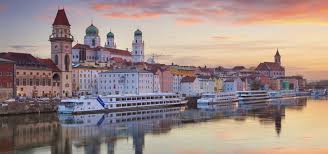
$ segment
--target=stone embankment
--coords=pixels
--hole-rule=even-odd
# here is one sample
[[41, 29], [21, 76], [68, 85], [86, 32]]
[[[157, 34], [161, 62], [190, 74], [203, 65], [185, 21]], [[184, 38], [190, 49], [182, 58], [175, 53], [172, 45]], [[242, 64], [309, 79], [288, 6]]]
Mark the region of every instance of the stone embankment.
[[49, 101], [40, 101], [42, 102], [37, 101], [19, 102], [1, 103], [0, 104], [0, 115], [14, 115], [21, 114], [40, 113], [46, 113], [55, 112], [57, 111], [57, 107], [58, 101], [51, 100]]

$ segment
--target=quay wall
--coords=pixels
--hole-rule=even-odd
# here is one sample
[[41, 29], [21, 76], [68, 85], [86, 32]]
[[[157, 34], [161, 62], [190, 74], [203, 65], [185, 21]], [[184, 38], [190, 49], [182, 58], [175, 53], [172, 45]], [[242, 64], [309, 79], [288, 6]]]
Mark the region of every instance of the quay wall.
[[13, 115], [22, 114], [39, 113], [45, 113], [56, 112], [57, 110], [57, 106], [58, 102], [56, 101], [50, 101], [48, 102], [14, 102], [3, 104], [0, 103], [0, 116], [3, 115]]

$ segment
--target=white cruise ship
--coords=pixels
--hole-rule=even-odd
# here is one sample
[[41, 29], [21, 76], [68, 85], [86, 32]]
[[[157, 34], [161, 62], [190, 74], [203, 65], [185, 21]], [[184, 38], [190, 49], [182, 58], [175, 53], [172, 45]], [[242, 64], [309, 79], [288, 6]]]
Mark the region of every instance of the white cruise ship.
[[213, 104], [227, 105], [233, 102], [237, 102], [238, 100], [238, 99], [235, 92], [223, 92], [219, 93], [209, 93], [203, 94], [201, 98], [197, 100], [197, 107], [200, 108], [203, 106], [207, 106]]
[[119, 95], [113, 95], [93, 97], [81, 97], [77, 99], [66, 99], [62, 100], [58, 107], [58, 113], [65, 114], [93, 113], [100, 112], [105, 112], [134, 109], [143, 108], [152, 108], [168, 106], [173, 106], [186, 104], [187, 100], [179, 94], [171, 93], [147, 93], [143, 94], [139, 94]]
[[268, 91], [238, 91], [237, 94], [238, 100], [239, 98], [239, 103], [242, 104], [250, 104], [255, 103], [262, 102], [269, 99], [270, 97], [267, 92]]

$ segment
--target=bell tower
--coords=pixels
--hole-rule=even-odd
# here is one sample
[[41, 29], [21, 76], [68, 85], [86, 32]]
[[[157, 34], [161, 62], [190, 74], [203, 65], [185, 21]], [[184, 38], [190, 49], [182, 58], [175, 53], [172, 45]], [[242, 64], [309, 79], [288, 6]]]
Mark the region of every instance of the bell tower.
[[132, 62], [136, 63], [139, 62], [144, 62], [144, 41], [142, 39], [142, 33], [138, 28], [134, 33], [134, 39], [132, 43], [132, 52], [131, 50], [132, 58]]
[[68, 97], [72, 96], [72, 43], [74, 39], [70, 32], [70, 25], [68, 20], [64, 9], [59, 9], [52, 25], [52, 33], [49, 38], [49, 40], [51, 43], [51, 58], [58, 68], [59, 68], [60, 72], [56, 72], [53, 74], [58, 73], [59, 77], [60, 83], [59, 87], [60, 91], [59, 93], [61, 97]]

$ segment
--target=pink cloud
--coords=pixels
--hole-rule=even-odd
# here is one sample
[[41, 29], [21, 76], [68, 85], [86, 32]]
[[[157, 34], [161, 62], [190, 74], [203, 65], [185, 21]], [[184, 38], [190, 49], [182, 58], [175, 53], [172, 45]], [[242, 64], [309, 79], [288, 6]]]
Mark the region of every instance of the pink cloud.
[[114, 8], [113, 7], [113, 5], [105, 3], [95, 3], [97, 4], [93, 4], [92, 8], [96, 10], [106, 10]]
[[197, 18], [186, 17], [184, 18], [178, 18], [176, 21], [177, 24], [180, 25], [193, 25], [203, 23], [204, 21], [203, 19]]
[[308, 1], [310, 0], [268, 0], [264, 1], [254, 0], [224, 0], [220, 1], [212, 0], [173, 0], [168, 3], [166, 0], [140, 0], [136, 1], [129, 0], [125, 1], [119, 1], [95, 2], [91, 3], [91, 8], [96, 11], [100, 12], [105, 17], [133, 19], [144, 19], [167, 15], [174, 18], [177, 24], [191, 24], [207, 22], [224, 23], [239, 24], [237, 25], [254, 24], [281, 23], [326, 23], [328, 18], [324, 15], [328, 13], [328, 1], [324, 0]]
[[102, 16], [110, 18], [121, 19], [132, 19], [136, 20], [140, 19], [155, 18], [160, 16], [160, 14], [159, 13], [145, 12], [131, 14], [119, 12], [114, 12], [110, 13], [107, 13], [102, 15]]

